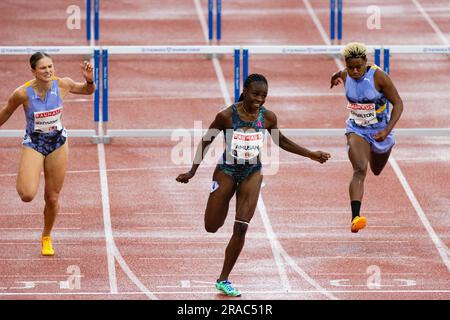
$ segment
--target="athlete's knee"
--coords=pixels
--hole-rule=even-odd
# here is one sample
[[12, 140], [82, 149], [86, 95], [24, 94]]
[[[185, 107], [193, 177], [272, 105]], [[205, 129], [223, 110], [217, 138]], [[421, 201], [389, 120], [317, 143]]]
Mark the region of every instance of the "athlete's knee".
[[361, 178], [365, 178], [367, 171], [367, 163], [362, 162], [358, 162], [354, 164], [353, 173], [354, 176]]
[[205, 221], [205, 230], [209, 233], [215, 233], [224, 225], [224, 221], [220, 222], [213, 222], [213, 223]]
[[381, 174], [382, 170], [382, 169], [383, 168], [379, 169], [378, 168], [374, 169], [372, 167], [372, 171], [375, 176], [379, 176]]
[[371, 170], [375, 176], [379, 176], [383, 170], [385, 166], [385, 164], [377, 166], [371, 166]]
[[241, 220], [235, 220], [234, 224], [233, 233], [234, 236], [243, 237], [245, 237], [246, 233], [248, 229], [249, 222], [248, 222]]
[[386, 162], [382, 163], [378, 162], [379, 163], [371, 164], [371, 170], [375, 176], [379, 176], [383, 170], [386, 164]]
[[213, 233], [217, 232], [220, 227], [221, 226], [207, 225], [205, 223], [205, 230], [209, 233]]
[[30, 202], [34, 199], [35, 195], [31, 193], [23, 193], [19, 191], [18, 192], [18, 193], [20, 197], [23, 202]]
[[17, 186], [17, 192], [23, 202], [31, 202], [34, 198], [37, 192], [27, 188], [23, 188], [19, 186]]
[[59, 193], [55, 192], [46, 192], [44, 196], [45, 203], [49, 205], [54, 205], [58, 204], [59, 197]]

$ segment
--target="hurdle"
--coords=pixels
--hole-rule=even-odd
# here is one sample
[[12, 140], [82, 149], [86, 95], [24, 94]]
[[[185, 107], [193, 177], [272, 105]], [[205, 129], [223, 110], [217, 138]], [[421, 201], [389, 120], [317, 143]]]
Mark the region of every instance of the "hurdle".
[[108, 99], [109, 91], [108, 68], [108, 60], [111, 55], [164, 55], [168, 54], [183, 55], [189, 54], [202, 55], [224, 55], [226, 54], [234, 56], [234, 87], [235, 101], [238, 100], [240, 93], [240, 54], [241, 48], [237, 46], [219, 46], [202, 45], [198, 46], [102, 46], [102, 109], [103, 143], [109, 143], [112, 137], [149, 137], [168, 136], [174, 129], [108, 129], [109, 114]]
[[[342, 26], [343, 14], [342, 16], [343, 8], [343, 0], [330, 0], [330, 37], [331, 43], [334, 43], [336, 38], [337, 42], [340, 46], [342, 39]], [[336, 19], [337, 21], [337, 37], [336, 36], [335, 32], [336, 26]], [[336, 18], [336, 13], [337, 14], [337, 20]]]
[[[208, 0], [208, 34], [209, 44], [212, 45], [214, 41], [214, 12], [214, 1], [212, 0]], [[221, 40], [221, 22], [222, 8], [222, 4], [221, 0], [216, 0], [216, 40], [216, 44], [219, 45]]]
[[99, 18], [100, 11], [99, 0], [94, 0], [93, 5], [92, 7], [92, 0], [86, 0], [86, 38], [88, 42], [91, 41], [92, 37], [92, 11], [94, 11], [94, 19], [93, 23], [94, 29], [94, 41], [98, 41], [100, 37], [100, 16]]
[[[250, 56], [259, 54], [274, 55], [281, 55], [298, 54], [307, 55], [309, 54], [340, 55], [345, 46], [339, 46], [334, 45], [330, 46], [246, 46], [242, 48], [243, 54], [243, 82], [248, 75]], [[395, 45], [384, 46], [380, 45], [368, 45], [367, 47], [369, 54], [373, 54], [375, 62], [379, 67], [383, 56], [383, 70], [389, 74], [391, 65], [390, 58], [391, 54], [450, 54], [450, 46], [438, 45], [421, 46]], [[396, 128], [395, 131], [398, 135], [405, 136], [450, 136], [450, 128]], [[346, 131], [343, 129], [282, 129], [291, 136], [316, 136], [320, 135], [325, 136], [337, 136], [342, 134]]]
[[[248, 75], [249, 65], [249, 54], [317, 54], [323, 54], [332, 56], [341, 55], [344, 46], [322, 46], [318, 45], [308, 46], [293, 46], [247, 46], [242, 48], [243, 54], [243, 68], [242, 66], [243, 74], [243, 81], [244, 83]], [[374, 54], [374, 59], [376, 64], [379, 65], [380, 63], [381, 50], [375, 46], [368, 46], [369, 52]]]

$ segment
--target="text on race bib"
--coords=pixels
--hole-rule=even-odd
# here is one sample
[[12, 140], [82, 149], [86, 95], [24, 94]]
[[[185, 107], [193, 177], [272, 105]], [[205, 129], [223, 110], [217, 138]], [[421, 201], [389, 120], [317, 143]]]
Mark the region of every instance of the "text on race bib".
[[258, 156], [263, 145], [263, 132], [253, 132], [249, 133], [245, 132], [238, 132], [234, 131], [233, 134], [231, 144], [231, 153], [234, 158], [248, 160]]
[[361, 126], [365, 126], [373, 124], [378, 123], [378, 120], [376, 116], [375, 104], [364, 104], [352, 103], [348, 103], [347, 108], [349, 111], [349, 119], [354, 120], [356, 124]]
[[34, 131], [41, 133], [46, 133], [62, 129], [61, 117], [62, 113], [62, 106], [51, 110], [45, 111], [34, 112]]

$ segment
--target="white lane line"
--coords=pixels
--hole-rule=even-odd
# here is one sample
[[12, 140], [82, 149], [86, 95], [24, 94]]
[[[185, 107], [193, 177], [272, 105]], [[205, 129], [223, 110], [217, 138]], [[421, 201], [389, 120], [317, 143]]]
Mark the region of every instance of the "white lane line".
[[[448, 254], [449, 250], [436, 234], [433, 229], [415, 196], [406, 179], [396, 161], [393, 155], [390, 156], [389, 162], [393, 168], [406, 193], [417, 213], [421, 221], [431, 238], [448, 270], [450, 271], [450, 263]], [[330, 43], [326, 34], [324, 35], [321, 31], [323, 29], [308, 0], [303, 0], [314, 22], [318, 28], [325, 43], [329, 45]], [[435, 25], [437, 29], [433, 28], [437, 33], [442, 35], [439, 29], [416, 0], [412, 0], [416, 5], [431, 25]], [[345, 68], [341, 60], [335, 59], [336, 64], [341, 69]], [[448, 40], [440, 37], [445, 44], [448, 44]]]
[[[448, 270], [450, 271], [449, 260], [450, 253], [450, 249], [444, 244], [434, 231], [425, 214], [420, 206], [411, 189], [407, 183], [406, 178], [405, 181], [409, 189], [413, 198], [418, 206], [420, 210], [416, 209], [416, 211], [418, 215], [428, 232], [446, 265]], [[412, 0], [412, 1], [441, 40], [444, 45], [449, 45], [449, 42], [438, 26], [428, 14], [425, 10], [421, 5], [418, 0]], [[397, 163], [395, 162], [400, 173], [402, 173]], [[415, 209], [416, 207], [411, 199], [411, 201]], [[407, 191], [408, 197], [410, 196]]]
[[154, 293], [149, 290], [148, 289], [131, 270], [121, 255], [114, 243], [114, 255], [117, 261], [122, 269], [127, 275], [132, 282], [148, 297], [153, 300], [158, 300]]
[[203, 10], [201, 4], [199, 0], [194, 0], [194, 3], [201, 27], [204, 37], [205, 41], [209, 43], [208, 30], [207, 23], [206, 25], [206, 20], [204, 19]]
[[425, 19], [436, 33], [440, 39], [445, 45], [449, 45], [449, 41], [448, 40], [442, 32], [438, 26], [428, 14], [419, 2], [418, 0], [411, 0], [415, 5], [420, 12], [424, 17]]
[[146, 288], [134, 274], [121, 255], [114, 242], [111, 219], [110, 210], [109, 191], [106, 170], [106, 159], [105, 155], [104, 144], [100, 143], [97, 148], [98, 152], [101, 185], [102, 201], [103, 215], [108, 265], [108, 272], [111, 294], [118, 294], [115, 264], [116, 259], [122, 269], [128, 277], [145, 295], [151, 299], [156, 300], [156, 296]]
[[[139, 280], [130, 269], [117, 248], [114, 242], [111, 220], [110, 209], [109, 192], [107, 176], [105, 151], [103, 143], [99, 143], [97, 146], [99, 165], [100, 182], [102, 198], [102, 206], [104, 225], [105, 237], [107, 254], [108, 274], [111, 294], [118, 294], [116, 273], [115, 266], [115, 261], [117, 261], [130, 280], [148, 297], [155, 300], [157, 299]], [[100, 113], [99, 126], [99, 133], [101, 137], [104, 133], [102, 123], [102, 113]], [[91, 48], [95, 45], [94, 37], [92, 37], [90, 43]], [[93, 23], [91, 20], [91, 30], [93, 30]], [[93, 63], [93, 57], [90, 62]], [[101, 88], [97, 88], [98, 91]]]
[[267, 237], [270, 243], [271, 248], [275, 261], [282, 284], [283, 288], [288, 292], [292, 290], [281, 255], [280, 246], [276, 237], [276, 235], [273, 229], [269, 219], [262, 195], [260, 192], [257, 206], [264, 226], [266, 231]]
[[310, 0], [303, 0], [304, 5], [306, 8], [315, 25], [321, 36], [326, 45], [331, 45], [331, 41], [327, 33], [324, 29], [320, 21], [314, 11], [309, 1]]
[[291, 291], [289, 281], [285, 272], [284, 265], [280, 258], [283, 257], [290, 267], [298, 274], [304, 279], [321, 293], [325, 295], [329, 298], [333, 300], [337, 300], [337, 297], [331, 294], [312, 278], [302, 269], [300, 268], [290, 256], [283, 248], [277, 239], [275, 232], [274, 232], [267, 213], [267, 210], [262, 197], [261, 192], [258, 202], [258, 209], [260, 213], [267, 234], [271, 244], [271, 246], [275, 259], [283, 284], [283, 288], [289, 287], [288, 291]]
[[[314, 11], [309, 1], [310, 0], [303, 0], [303, 2], [308, 12], [320, 34], [322, 38], [326, 45], [332, 45], [327, 33], [325, 31], [320, 21]], [[342, 62], [339, 58], [335, 57], [334, 60], [337, 65], [339, 69], [344, 69], [344, 66]]]
[[97, 146], [98, 153], [99, 169], [101, 190], [102, 200], [102, 207], [104, 226], [107, 256], [108, 274], [109, 279], [110, 291], [114, 294], [118, 292], [117, 287], [117, 282], [115, 266], [114, 253], [114, 241], [112, 233], [112, 227], [110, 215], [110, 209], [109, 192], [107, 176], [106, 171], [106, 165], [104, 145], [100, 142]]
[[448, 270], [450, 273], [450, 268], [449, 249], [442, 241], [436, 233], [431, 225], [418, 201], [413, 192], [410, 186], [402, 172], [398, 164], [394, 158], [390, 157], [389, 161], [409, 199], [421, 221], [433, 242]]
[[[213, 57], [212, 60], [215, 71], [225, 103], [226, 106], [230, 106], [232, 102], [228, 91], [224, 75], [222, 69], [218, 60], [216, 57]], [[194, 0], [194, 3], [204, 36], [205, 42], [209, 45], [208, 32], [207, 27], [202, 7], [199, 0]]]

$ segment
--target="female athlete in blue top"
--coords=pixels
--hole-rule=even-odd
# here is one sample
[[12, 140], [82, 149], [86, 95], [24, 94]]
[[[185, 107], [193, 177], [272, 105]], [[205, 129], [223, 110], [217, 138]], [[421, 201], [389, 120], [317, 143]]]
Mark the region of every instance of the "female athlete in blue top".
[[228, 211], [230, 200], [236, 191], [236, 216], [234, 224], [233, 234], [226, 249], [222, 271], [216, 283], [216, 288], [229, 296], [240, 296], [239, 291], [235, 289], [227, 279], [243, 247], [248, 226], [256, 207], [263, 177], [261, 173], [260, 150], [263, 144], [264, 130], [268, 130], [276, 144], [284, 150], [324, 163], [330, 158], [330, 154], [322, 151], [311, 151], [296, 144], [278, 131], [276, 114], [263, 106], [268, 92], [268, 83], [264, 76], [257, 74], [251, 74], [245, 81], [243, 92], [238, 102], [218, 113], [198, 147], [192, 168], [189, 172], [181, 174], [175, 179], [179, 182], [187, 183], [195, 174], [210, 144], [220, 131], [224, 132], [226, 147], [225, 151], [214, 172], [211, 189], [205, 213], [205, 231], [214, 233], [224, 224]]
[[[343, 53], [346, 63], [346, 68], [333, 74], [331, 78], [331, 88], [337, 85], [343, 81], [345, 85], [346, 96], [348, 101], [347, 107], [349, 114], [346, 124], [346, 132], [349, 158], [353, 167], [353, 175], [349, 189], [352, 213], [351, 232], [355, 233], [366, 226], [367, 221], [365, 217], [360, 215], [360, 210], [364, 189], [364, 182], [368, 165], [376, 176], [380, 174], [388, 160], [394, 143], [393, 129], [399, 119], [403, 109], [403, 102], [389, 76], [382, 70], [374, 65], [367, 65], [367, 49], [362, 43], [349, 43], [344, 49]], [[391, 102], [393, 108], [390, 115], [387, 107], [387, 101]]]
[[16, 89], [9, 98], [6, 106], [0, 110], [0, 126], [4, 124], [18, 107], [23, 105], [26, 119], [26, 127], [16, 184], [17, 192], [24, 202], [31, 202], [38, 192], [40, 174], [43, 167], [45, 182], [45, 191], [44, 226], [42, 234], [42, 254], [46, 256], [54, 255], [50, 234], [54, 224], [56, 216], [59, 210], [59, 195], [62, 188], [67, 166], [68, 148], [66, 141], [67, 133], [61, 122], [63, 98], [69, 93], [82, 94], [92, 94], [95, 90], [93, 78], [93, 66], [87, 61], [81, 64], [82, 74], [86, 82], [76, 82], [69, 78], [57, 78], [54, 74], [54, 67], [52, 59], [47, 53], [37, 52], [30, 57], [31, 71], [35, 78]]

